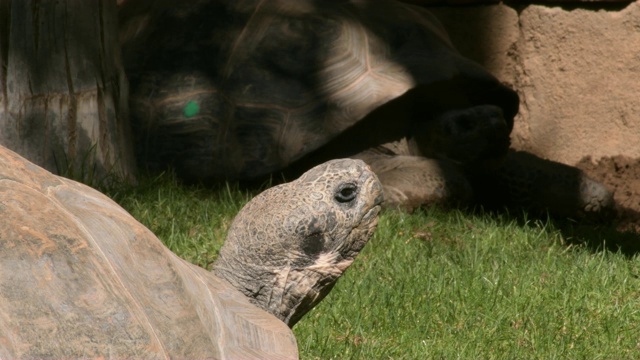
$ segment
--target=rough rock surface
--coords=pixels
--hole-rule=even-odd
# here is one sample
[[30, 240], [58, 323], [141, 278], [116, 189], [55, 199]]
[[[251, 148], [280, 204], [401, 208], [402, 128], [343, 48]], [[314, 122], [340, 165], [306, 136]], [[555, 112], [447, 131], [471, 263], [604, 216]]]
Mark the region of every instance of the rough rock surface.
[[521, 75], [528, 83], [521, 82], [524, 106], [523, 120], [515, 131], [516, 145], [530, 148], [539, 154], [570, 164], [575, 164], [586, 154], [596, 159], [606, 156], [624, 155], [635, 158], [640, 157], [640, 146], [628, 146], [640, 143], [640, 86], [640, 5], [635, 3], [620, 11], [613, 11], [576, 9], [572, 11], [531, 5], [520, 15], [523, 37], [520, 44], [525, 74]]

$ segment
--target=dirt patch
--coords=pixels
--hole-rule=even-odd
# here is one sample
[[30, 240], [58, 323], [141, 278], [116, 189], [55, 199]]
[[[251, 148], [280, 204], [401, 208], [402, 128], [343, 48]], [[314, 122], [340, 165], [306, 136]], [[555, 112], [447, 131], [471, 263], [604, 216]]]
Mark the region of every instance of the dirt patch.
[[617, 156], [603, 158], [595, 162], [589, 157], [582, 159], [576, 166], [581, 169], [592, 178], [601, 182], [614, 192], [614, 198], [616, 202], [618, 213], [616, 220], [616, 227], [618, 231], [634, 231], [640, 233], [640, 159], [634, 159], [623, 156]]

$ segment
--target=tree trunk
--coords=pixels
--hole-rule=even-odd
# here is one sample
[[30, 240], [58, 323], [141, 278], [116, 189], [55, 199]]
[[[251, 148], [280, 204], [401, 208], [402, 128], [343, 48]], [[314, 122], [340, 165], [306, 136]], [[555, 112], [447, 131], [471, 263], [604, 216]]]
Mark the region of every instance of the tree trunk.
[[116, 0], [0, 0], [0, 143], [50, 171], [87, 182], [94, 182], [113, 177], [133, 180], [135, 168], [128, 117], [128, 86], [122, 65], [118, 36]]

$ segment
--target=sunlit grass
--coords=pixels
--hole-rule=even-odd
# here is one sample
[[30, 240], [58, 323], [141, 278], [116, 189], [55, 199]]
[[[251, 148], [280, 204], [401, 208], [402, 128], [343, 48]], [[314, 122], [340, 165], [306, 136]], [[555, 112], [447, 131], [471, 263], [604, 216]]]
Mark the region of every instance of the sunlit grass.
[[[313, 359], [634, 359], [640, 358], [640, 264], [638, 257], [610, 251], [593, 250], [558, 229], [549, 221], [517, 221], [504, 215], [469, 214], [461, 212], [430, 209], [410, 215], [393, 211], [383, 213], [376, 234], [326, 299], [306, 316], [294, 329], [302, 358]], [[210, 189], [180, 186], [170, 174], [145, 180], [135, 189], [111, 191], [112, 195], [174, 251], [186, 259], [207, 268], [216, 257], [232, 217], [252, 195], [231, 186]], [[603, 238], [599, 241], [616, 241]]]
[[584, 248], [565, 245], [560, 233], [539, 221], [521, 227], [513, 221], [466, 215], [459, 212], [432, 211], [415, 214], [385, 213], [375, 236], [356, 262], [328, 297], [295, 330], [304, 358], [393, 358], [420, 359], [424, 358], [467, 359], [640, 358], [640, 282], [637, 277], [640, 270], [637, 260], [608, 252], [593, 253]]

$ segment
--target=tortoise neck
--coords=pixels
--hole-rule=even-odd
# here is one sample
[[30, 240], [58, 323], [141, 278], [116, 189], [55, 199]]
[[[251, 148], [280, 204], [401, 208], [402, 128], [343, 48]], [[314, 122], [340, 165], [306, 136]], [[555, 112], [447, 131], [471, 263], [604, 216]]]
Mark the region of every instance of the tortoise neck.
[[228, 259], [221, 254], [215, 262], [212, 271], [219, 277], [225, 280], [248, 298], [250, 302], [284, 321], [285, 316], [273, 311], [269, 307], [269, 294], [271, 294], [276, 274], [268, 268], [263, 267], [259, 267], [253, 264], [242, 263], [236, 259]]
[[250, 302], [275, 316], [290, 327], [294, 326], [305, 314], [327, 295], [341, 273], [328, 269], [324, 271], [321, 267], [311, 271], [304, 268], [281, 267], [275, 268], [258, 267], [244, 263], [240, 264], [236, 259], [227, 259], [220, 256], [215, 263], [212, 271], [218, 276], [228, 282], [247, 297]]

